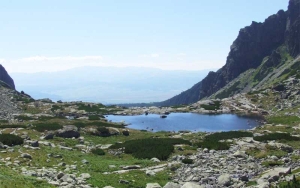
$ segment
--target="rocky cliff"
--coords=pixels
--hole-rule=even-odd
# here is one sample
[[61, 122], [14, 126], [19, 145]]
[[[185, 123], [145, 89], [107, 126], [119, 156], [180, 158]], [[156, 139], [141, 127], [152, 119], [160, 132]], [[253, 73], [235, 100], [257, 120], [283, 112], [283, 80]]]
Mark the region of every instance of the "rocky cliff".
[[0, 81], [1, 81], [7, 84], [10, 88], [15, 89], [14, 81], [13, 80], [9, 75], [3, 66], [0, 64]]
[[226, 85], [231, 81], [236, 78], [242, 73], [250, 69], [255, 69], [261, 65], [265, 57], [270, 55], [281, 46], [285, 46], [289, 54], [290, 55], [295, 58], [300, 52], [300, 0], [290, 0], [287, 11], [280, 10], [278, 13], [269, 17], [262, 23], [252, 22], [252, 24], [240, 30], [238, 36], [231, 46], [229, 54], [225, 65], [216, 72], [211, 72], [201, 81], [188, 90], [172, 98], [157, 104], [163, 106], [185, 104], [193, 103], [203, 98], [210, 96]]

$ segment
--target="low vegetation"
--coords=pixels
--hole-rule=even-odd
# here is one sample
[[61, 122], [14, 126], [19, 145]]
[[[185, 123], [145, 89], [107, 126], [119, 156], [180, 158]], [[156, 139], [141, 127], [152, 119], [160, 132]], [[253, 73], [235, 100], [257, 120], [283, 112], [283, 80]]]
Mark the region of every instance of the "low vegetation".
[[254, 137], [254, 140], [262, 142], [267, 141], [273, 140], [277, 140], [294, 141], [299, 141], [300, 139], [299, 137], [296, 137], [292, 136], [288, 133], [270, 133], [262, 136], [258, 136]]
[[221, 103], [220, 101], [214, 101], [214, 103], [212, 104], [207, 104], [209, 105], [203, 104], [202, 103], [201, 108], [204, 108], [206, 110], [216, 110], [220, 109]]
[[104, 150], [97, 148], [99, 149], [92, 149], [91, 152], [96, 155], [105, 155], [105, 154]]
[[250, 132], [240, 131], [229, 131], [227, 132], [220, 132], [211, 134], [206, 136], [205, 139], [207, 141], [215, 141], [231, 139], [235, 138], [248, 137], [252, 137], [253, 135], [254, 134]]
[[37, 123], [39, 124], [35, 124], [34, 129], [40, 132], [43, 132], [47, 130], [49, 131], [50, 130], [57, 130], [63, 128], [63, 126], [57, 123]]
[[193, 160], [191, 159], [184, 159], [183, 158], [182, 163], [187, 164], [193, 164]]
[[203, 140], [205, 141], [196, 143], [196, 147], [197, 146], [204, 149], [205, 148], [209, 149], [210, 151], [211, 149], [218, 150], [227, 150], [231, 147], [230, 146], [229, 144], [225, 142], [221, 142], [208, 140]]
[[12, 146], [19, 145], [23, 144], [23, 139], [20, 137], [16, 135], [10, 134], [0, 134], [0, 142], [1, 142], [5, 145]]
[[179, 144], [186, 144], [190, 145], [191, 144], [189, 141], [181, 139], [163, 138], [150, 138], [146, 139], [140, 139], [127, 141], [121, 144], [116, 144], [110, 147], [110, 149], [114, 149], [125, 148], [124, 152], [128, 154], [132, 154], [135, 157], [141, 159], [146, 159], [157, 158], [161, 160], [166, 160], [174, 150], [174, 146], [172, 145]]
[[300, 118], [296, 116], [271, 116], [267, 118], [268, 123], [279, 124], [289, 125], [293, 125], [300, 122]]

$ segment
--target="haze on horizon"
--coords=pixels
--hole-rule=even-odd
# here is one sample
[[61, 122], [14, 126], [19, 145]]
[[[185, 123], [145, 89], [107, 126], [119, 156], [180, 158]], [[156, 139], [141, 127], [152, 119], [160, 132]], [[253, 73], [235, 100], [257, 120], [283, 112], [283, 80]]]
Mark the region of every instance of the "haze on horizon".
[[41, 72], [53, 72], [87, 66], [122, 67], [145, 67], [169, 70], [198, 70], [218, 68], [222, 67], [225, 63], [230, 46], [237, 36], [240, 29], [248, 25], [253, 21], [262, 22], [270, 15], [275, 14], [279, 9], [287, 10], [288, 0], [253, 0], [249, 1], [233, 0], [229, 1], [217, 0], [213, 1], [195, 0], [184, 1], [176, 0], [166, 0], [140, 1], [136, 0], [122, 1], [101, 1], [93, 0], [87, 1], [73, 0], [59, 1], [61, 0], [45, 1], [32, 0], [28, 1], [15, 0], [17, 1], [4, 1], [0, 3], [1, 29], [0, 63], [11, 73], [18, 72], [26, 73]]

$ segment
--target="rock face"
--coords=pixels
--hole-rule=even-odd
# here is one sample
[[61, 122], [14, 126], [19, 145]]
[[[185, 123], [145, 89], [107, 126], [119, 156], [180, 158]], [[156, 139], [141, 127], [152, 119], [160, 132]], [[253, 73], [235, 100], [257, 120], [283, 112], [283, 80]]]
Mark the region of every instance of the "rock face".
[[262, 23], [252, 22], [251, 25], [241, 29], [237, 38], [230, 47], [230, 51], [225, 65], [216, 72], [211, 72], [201, 81], [188, 90], [172, 98], [158, 104], [162, 106], [185, 104], [193, 103], [203, 98], [211, 95], [237, 77], [242, 73], [252, 68], [256, 68], [261, 64], [264, 57], [268, 56], [279, 47], [283, 45], [287, 47], [289, 53], [292, 57], [296, 57], [300, 52], [300, 10], [299, 8], [300, 0], [290, 0], [287, 12], [280, 10], [278, 13], [269, 17]]
[[58, 130], [56, 135], [59, 137], [67, 138], [71, 138], [73, 137], [78, 138], [80, 135], [79, 131], [78, 133], [78, 128], [76, 126], [72, 125], [67, 125], [62, 128], [64, 129], [60, 129]]
[[0, 81], [2, 81], [7, 84], [10, 88], [15, 89], [14, 81], [13, 80], [8, 74], [4, 67], [0, 64]]

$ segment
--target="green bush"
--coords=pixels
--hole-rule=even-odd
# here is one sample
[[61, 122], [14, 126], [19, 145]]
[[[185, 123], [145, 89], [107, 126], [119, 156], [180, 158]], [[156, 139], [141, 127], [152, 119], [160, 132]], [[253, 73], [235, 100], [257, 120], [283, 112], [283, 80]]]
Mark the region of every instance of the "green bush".
[[186, 144], [190, 145], [191, 144], [189, 141], [181, 139], [163, 138], [146, 138], [148, 139], [143, 139], [133, 140], [127, 141], [121, 144], [116, 144], [110, 147], [110, 149], [114, 149], [123, 148], [125, 147], [125, 153], [130, 154], [137, 158], [144, 159], [150, 159], [154, 157], [155, 157], [161, 160], [166, 160], [169, 156], [174, 150], [174, 146], [172, 145], [179, 144]]
[[54, 111], [60, 109], [61, 110], [65, 109], [63, 107], [56, 105], [52, 105], [51, 111], [54, 112]]
[[46, 130], [57, 130], [63, 128], [63, 126], [57, 123], [38, 123], [40, 124], [36, 124], [34, 127], [34, 129], [40, 132], [44, 132]]
[[229, 131], [227, 132], [220, 132], [211, 134], [206, 136], [205, 139], [207, 141], [216, 141], [229, 139], [245, 137], [253, 137], [253, 133], [249, 132], [239, 131]]
[[95, 115], [91, 115], [93, 116], [89, 116], [88, 119], [91, 120], [100, 120], [99, 116]]
[[191, 159], [184, 159], [183, 158], [182, 163], [187, 164], [193, 164], [193, 160]]
[[98, 122], [75, 122], [73, 123], [76, 127], [81, 128], [83, 128], [89, 126], [104, 127], [109, 127], [120, 128], [124, 128], [125, 126], [126, 125], [116, 124], [111, 123], [100, 121], [96, 121]]
[[296, 141], [300, 140], [300, 138], [298, 137], [291, 136], [289, 133], [271, 133], [266, 135], [260, 136], [258, 136], [254, 137], [254, 140], [262, 142], [264, 141], [273, 140], [281, 140], [292, 141]]
[[0, 142], [1, 142], [5, 145], [11, 146], [18, 145], [24, 144], [23, 143], [23, 139], [20, 137], [16, 135], [10, 134], [0, 134]]
[[104, 150], [100, 149], [92, 149], [91, 152], [96, 155], [105, 155], [105, 154]]
[[229, 144], [225, 142], [211, 141], [203, 140], [205, 141], [196, 143], [197, 146], [203, 148], [203, 149], [206, 148], [212, 150], [210, 149], [219, 150], [228, 150], [230, 148]]

